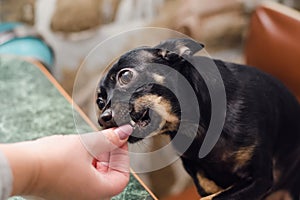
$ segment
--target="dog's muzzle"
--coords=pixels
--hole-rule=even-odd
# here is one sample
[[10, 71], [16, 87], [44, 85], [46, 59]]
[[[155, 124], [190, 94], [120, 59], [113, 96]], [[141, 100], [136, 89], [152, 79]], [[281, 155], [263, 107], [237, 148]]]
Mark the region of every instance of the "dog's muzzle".
[[109, 107], [102, 111], [103, 112], [99, 115], [98, 120], [99, 125], [106, 129], [109, 128], [121, 126], [130, 122], [131, 118], [129, 112], [130, 114], [130, 110], [128, 102], [118, 101], [112, 101]]

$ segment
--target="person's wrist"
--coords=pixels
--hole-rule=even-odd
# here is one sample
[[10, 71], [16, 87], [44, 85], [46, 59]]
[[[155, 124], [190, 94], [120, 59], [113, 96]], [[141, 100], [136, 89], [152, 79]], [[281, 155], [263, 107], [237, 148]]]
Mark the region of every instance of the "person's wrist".
[[34, 150], [31, 148], [33, 147], [32, 142], [23, 142], [19, 143], [9, 144], [4, 144], [0, 146], [1, 151], [3, 152], [7, 159], [11, 168], [13, 176], [13, 186], [12, 195], [28, 195], [33, 193], [36, 188], [36, 184], [39, 174], [40, 169], [39, 160], [39, 156], [35, 154]]
[[42, 179], [42, 170], [43, 166], [42, 162], [43, 155], [44, 157], [42, 150], [41, 152], [41, 148], [36, 140], [30, 142], [30, 146], [28, 149], [28, 156], [32, 163], [31, 164], [32, 169], [30, 173], [31, 173], [29, 183], [30, 183], [27, 187], [25, 193], [26, 191], [26, 195], [30, 195], [39, 196], [42, 194], [43, 194], [43, 188], [44, 188], [46, 184]]

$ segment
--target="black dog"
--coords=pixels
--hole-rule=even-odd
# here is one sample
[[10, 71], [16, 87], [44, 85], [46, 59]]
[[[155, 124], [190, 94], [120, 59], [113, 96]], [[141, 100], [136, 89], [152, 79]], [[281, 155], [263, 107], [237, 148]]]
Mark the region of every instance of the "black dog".
[[[167, 134], [173, 139], [179, 135], [181, 139], [172, 145], [180, 152], [184, 167], [194, 180], [200, 195], [206, 199], [239, 199], [243, 200], [264, 199], [299, 199], [300, 181], [300, 110], [299, 104], [292, 94], [278, 81], [272, 77], [252, 67], [245, 66], [193, 55], [204, 46], [189, 39], [170, 39], [154, 47], [143, 47], [135, 49], [123, 55], [119, 59], [105, 75], [100, 82], [97, 97], [97, 104], [100, 110], [99, 119], [99, 124], [105, 128], [131, 123], [134, 127], [134, 131], [127, 141], [134, 143], [150, 135], [161, 134]], [[213, 149], [203, 158], [198, 157], [200, 148], [206, 135], [212, 114], [211, 109], [212, 103], [207, 85], [196, 69], [202, 69], [209, 62], [215, 63], [223, 80], [227, 99], [225, 121], [221, 135]], [[197, 109], [188, 105], [189, 100], [182, 105], [177, 95], [189, 99], [184, 88], [182, 88], [176, 72], [180, 74], [186, 79], [196, 95], [201, 119], [189, 119], [188, 115], [183, 118], [183, 108], [192, 115]], [[181, 149], [180, 142], [193, 138], [187, 149]], [[198, 126], [195, 134], [188, 133], [193, 124]], [[179, 125], [183, 124], [183, 131], [178, 132]], [[159, 66], [168, 66], [169, 70], [165, 68]]]

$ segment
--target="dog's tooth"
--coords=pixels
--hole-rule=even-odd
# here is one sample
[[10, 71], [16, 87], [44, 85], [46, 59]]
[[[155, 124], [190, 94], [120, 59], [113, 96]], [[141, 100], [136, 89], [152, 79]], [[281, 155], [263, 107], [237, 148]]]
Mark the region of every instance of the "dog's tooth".
[[130, 123], [133, 127], [135, 124], [136, 123], [132, 120], [130, 120]]

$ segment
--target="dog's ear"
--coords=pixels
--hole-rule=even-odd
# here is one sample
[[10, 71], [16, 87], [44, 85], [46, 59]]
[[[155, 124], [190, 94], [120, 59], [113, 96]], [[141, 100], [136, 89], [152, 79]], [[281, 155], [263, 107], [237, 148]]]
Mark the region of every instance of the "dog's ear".
[[191, 39], [185, 38], [182, 38], [178, 39], [170, 39], [162, 42], [154, 48], [159, 49], [159, 52], [158, 52], [160, 56], [168, 60], [170, 60], [173, 58], [180, 57], [191, 56], [195, 54], [197, 52], [204, 48], [204, 45], [195, 41]]

